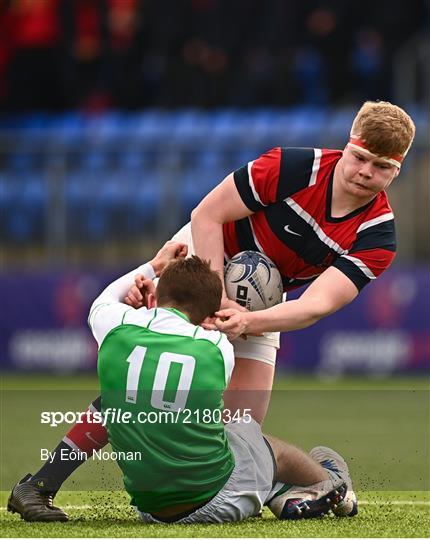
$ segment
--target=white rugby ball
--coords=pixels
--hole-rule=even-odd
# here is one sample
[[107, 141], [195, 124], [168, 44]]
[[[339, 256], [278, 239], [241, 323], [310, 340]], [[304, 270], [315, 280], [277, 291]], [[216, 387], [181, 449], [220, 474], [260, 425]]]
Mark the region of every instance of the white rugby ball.
[[228, 297], [251, 311], [256, 311], [268, 308], [281, 302], [283, 293], [282, 279], [280, 273], [272, 261], [266, 256], [258, 252], [252, 251], [243, 251], [234, 256], [226, 265], [224, 270], [226, 292]]

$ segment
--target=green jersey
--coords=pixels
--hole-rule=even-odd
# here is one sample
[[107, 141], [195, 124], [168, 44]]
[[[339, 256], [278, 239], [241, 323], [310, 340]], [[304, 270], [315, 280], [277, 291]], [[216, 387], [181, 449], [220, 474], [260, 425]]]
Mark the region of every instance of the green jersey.
[[234, 459], [228, 444], [222, 421], [223, 393], [229, 381], [234, 363], [233, 349], [224, 334], [211, 332], [190, 323], [185, 315], [176, 310], [160, 308], [135, 310], [123, 304], [99, 304], [94, 307], [89, 319], [90, 325], [99, 344], [98, 370], [102, 397], [102, 411], [106, 414], [109, 439], [124, 477], [125, 488], [132, 497], [132, 503], [142, 511], [153, 513], [180, 503], [201, 503], [212, 497], [224, 486], [234, 467]]

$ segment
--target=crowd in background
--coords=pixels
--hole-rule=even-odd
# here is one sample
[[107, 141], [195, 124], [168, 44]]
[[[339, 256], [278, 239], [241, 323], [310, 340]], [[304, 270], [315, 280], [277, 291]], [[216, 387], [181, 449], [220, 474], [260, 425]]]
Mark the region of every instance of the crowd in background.
[[241, 106], [311, 104], [320, 105], [356, 102], [367, 98], [392, 97], [393, 65], [397, 51], [415, 37], [430, 31], [429, 0], [364, 0], [357, 2], [344, 0], [308, 1], [286, 0], [0, 0], [0, 112], [78, 109], [102, 111], [113, 108], [131, 110], [154, 106], [172, 107], [189, 106]]

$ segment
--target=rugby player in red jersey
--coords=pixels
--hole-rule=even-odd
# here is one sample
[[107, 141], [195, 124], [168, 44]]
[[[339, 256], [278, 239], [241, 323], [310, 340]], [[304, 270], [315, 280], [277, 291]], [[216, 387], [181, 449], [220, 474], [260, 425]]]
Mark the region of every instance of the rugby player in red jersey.
[[[244, 250], [255, 250], [267, 254], [282, 274], [285, 292], [310, 283], [300, 298], [252, 314], [225, 297], [215, 326], [234, 340], [236, 364], [229, 390], [260, 390], [251, 404], [252, 393], [243, 391], [242, 396], [252, 408], [254, 417], [261, 422], [267, 411], [275, 368], [276, 353], [279, 346], [279, 332], [305, 328], [350, 303], [365, 285], [378, 277], [393, 261], [396, 248], [394, 217], [385, 190], [399, 174], [402, 162], [412, 143], [416, 128], [412, 120], [400, 107], [387, 102], [365, 102], [353, 122], [350, 139], [343, 151], [311, 148], [275, 148], [226, 177], [224, 181], [205, 197], [192, 214], [191, 226], [193, 245], [192, 252], [211, 260], [212, 266], [222, 274], [224, 259]], [[189, 244], [187, 226], [173, 238]], [[242, 393], [232, 392], [228, 406], [234, 408]], [[245, 341], [240, 335], [249, 335]]]

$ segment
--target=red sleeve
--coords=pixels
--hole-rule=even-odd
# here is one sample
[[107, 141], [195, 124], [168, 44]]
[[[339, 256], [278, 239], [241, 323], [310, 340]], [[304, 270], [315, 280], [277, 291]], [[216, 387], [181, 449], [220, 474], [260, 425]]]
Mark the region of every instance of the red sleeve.
[[276, 202], [277, 193], [279, 180], [280, 168], [281, 152], [280, 148], [276, 148], [262, 155], [252, 163], [251, 170], [251, 176], [250, 180], [253, 182], [255, 189], [259, 196], [262, 203], [266, 205]]
[[235, 184], [243, 201], [249, 209], [255, 212], [276, 201], [279, 179], [281, 155], [281, 148], [274, 148], [248, 164], [234, 172], [234, 176]]

